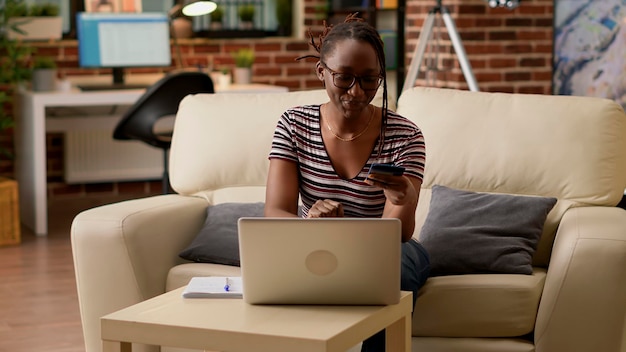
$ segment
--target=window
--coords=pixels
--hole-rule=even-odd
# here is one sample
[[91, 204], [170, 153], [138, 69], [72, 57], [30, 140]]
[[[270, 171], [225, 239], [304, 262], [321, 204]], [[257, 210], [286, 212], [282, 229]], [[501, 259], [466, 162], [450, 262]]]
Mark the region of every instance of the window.
[[[277, 18], [277, 3], [287, 3], [290, 5], [291, 1], [271, 0], [214, 0], [218, 5], [218, 9], [215, 13], [193, 18], [194, 31], [201, 37], [221, 38], [240, 37], [252, 37], [273, 36], [277, 35], [279, 26]], [[218, 14], [222, 16], [215, 16]]]

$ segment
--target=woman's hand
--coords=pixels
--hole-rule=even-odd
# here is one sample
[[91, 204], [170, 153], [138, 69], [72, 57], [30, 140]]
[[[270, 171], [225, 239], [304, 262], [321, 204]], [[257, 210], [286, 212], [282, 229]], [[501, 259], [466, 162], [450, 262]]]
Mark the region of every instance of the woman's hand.
[[397, 176], [381, 174], [370, 174], [365, 180], [366, 183], [373, 186], [381, 188], [384, 192], [386, 199], [394, 205], [403, 205], [412, 203], [416, 203], [417, 198], [417, 194], [413, 184], [406, 176]]
[[342, 204], [333, 200], [327, 199], [322, 200], [317, 200], [309, 210], [306, 218], [316, 218], [339, 217], [343, 217], [344, 213]]
[[415, 214], [417, 205], [419, 198], [419, 192], [421, 185], [421, 180], [414, 177], [372, 174], [364, 181], [373, 186], [378, 187], [383, 189], [386, 198], [387, 198], [383, 214], [383, 218], [397, 218], [401, 220], [402, 224], [402, 241], [405, 242], [411, 239], [415, 228]]

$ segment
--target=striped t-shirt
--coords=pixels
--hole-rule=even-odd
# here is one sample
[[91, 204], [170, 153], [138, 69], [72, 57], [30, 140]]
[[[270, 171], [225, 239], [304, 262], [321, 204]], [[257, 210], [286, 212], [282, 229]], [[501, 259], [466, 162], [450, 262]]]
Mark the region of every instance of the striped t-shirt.
[[343, 204], [345, 217], [381, 217], [383, 212], [386, 199], [382, 190], [366, 184], [364, 180], [372, 163], [391, 163], [405, 167], [405, 174], [422, 180], [425, 161], [425, 145], [421, 130], [411, 121], [389, 110], [382, 151], [379, 156], [379, 137], [366, 163], [354, 179], [343, 179], [337, 174], [330, 161], [322, 139], [320, 120], [320, 105], [306, 105], [287, 110], [280, 118], [275, 131], [269, 158], [278, 158], [297, 162], [299, 171], [299, 190], [302, 203], [302, 213], [305, 218], [309, 210], [316, 201], [322, 199], [331, 199]]

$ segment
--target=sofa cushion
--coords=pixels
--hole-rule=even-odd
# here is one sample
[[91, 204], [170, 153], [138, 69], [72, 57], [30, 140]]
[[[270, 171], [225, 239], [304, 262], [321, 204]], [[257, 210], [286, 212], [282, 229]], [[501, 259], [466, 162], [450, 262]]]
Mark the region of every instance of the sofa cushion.
[[264, 203], [258, 202], [256, 203], [225, 203], [213, 205], [207, 207], [207, 216], [204, 224], [200, 231], [188, 247], [179, 253], [179, 256], [185, 259], [196, 262], [221, 264], [238, 266], [240, 264], [238, 234], [237, 222], [240, 217], [263, 217]]
[[511, 337], [527, 335], [534, 329], [538, 308], [546, 277], [546, 269], [535, 267], [532, 275], [494, 274], [451, 275], [429, 278], [424, 286], [420, 289], [413, 316], [412, 331], [413, 336], [449, 337]]
[[456, 274], [487, 273], [532, 274], [532, 258], [540, 238], [547, 215], [556, 203], [556, 198], [499, 194], [479, 193], [453, 189], [435, 184], [432, 189], [429, 211], [420, 234], [420, 240], [431, 256], [431, 276]]

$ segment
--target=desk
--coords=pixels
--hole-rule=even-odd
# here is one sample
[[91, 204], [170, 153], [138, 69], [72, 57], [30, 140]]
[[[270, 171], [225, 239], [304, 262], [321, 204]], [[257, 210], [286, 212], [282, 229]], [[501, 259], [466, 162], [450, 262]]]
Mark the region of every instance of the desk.
[[387, 352], [410, 352], [412, 293], [402, 292], [400, 301], [397, 305], [379, 306], [340, 306], [248, 305], [241, 299], [185, 299], [181, 297], [182, 287], [101, 318], [101, 334], [103, 342], [103, 352], [131, 352], [132, 342], [136, 343], [216, 351], [245, 352], [249, 351], [294, 352], [343, 352], [382, 329], [387, 329]]
[[[46, 121], [46, 108], [55, 107], [99, 106], [108, 105], [132, 105], [143, 94], [145, 90], [128, 90], [94, 91], [84, 92], [75, 89], [65, 92], [40, 92], [22, 91], [17, 95], [15, 130], [16, 156], [15, 165], [18, 184], [21, 222], [34, 231], [36, 235], [47, 235], [47, 205], [46, 132], [51, 130]], [[232, 85], [225, 89], [216, 86], [216, 93], [268, 93], [287, 92], [288, 88], [261, 84]]]

